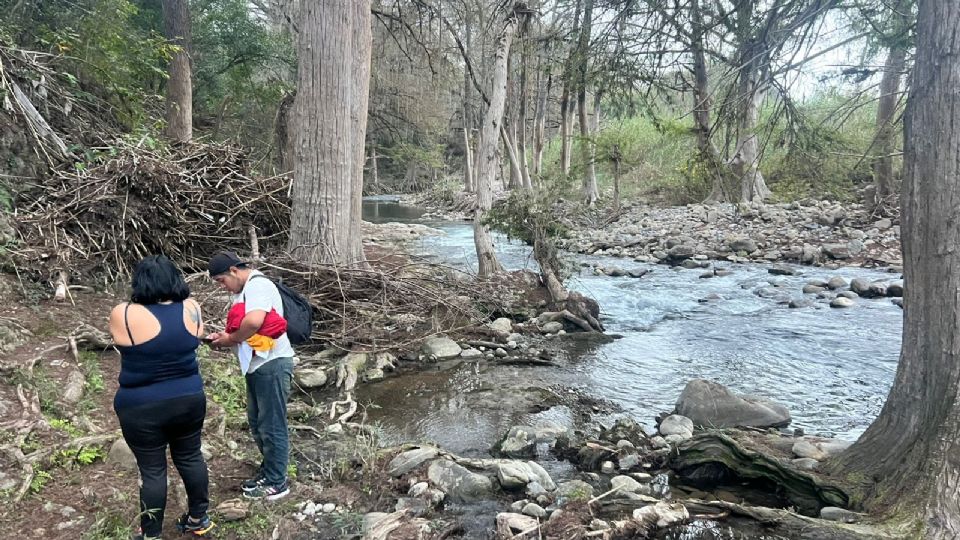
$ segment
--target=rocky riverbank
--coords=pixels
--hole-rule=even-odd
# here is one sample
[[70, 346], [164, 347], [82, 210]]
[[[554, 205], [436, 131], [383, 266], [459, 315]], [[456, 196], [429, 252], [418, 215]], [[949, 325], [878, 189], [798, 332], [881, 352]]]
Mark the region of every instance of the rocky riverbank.
[[688, 259], [705, 259], [735, 262], [790, 262], [815, 265], [859, 265], [865, 267], [889, 267], [898, 272], [902, 264], [900, 249], [900, 229], [897, 221], [886, 218], [875, 218], [864, 205], [835, 203], [828, 201], [805, 200], [787, 204], [715, 205], [693, 205], [665, 208], [636, 205], [625, 208], [617, 220], [598, 228], [585, 227], [580, 223], [568, 223], [569, 235], [560, 242], [561, 247], [576, 253], [627, 257], [638, 261], [679, 264]]

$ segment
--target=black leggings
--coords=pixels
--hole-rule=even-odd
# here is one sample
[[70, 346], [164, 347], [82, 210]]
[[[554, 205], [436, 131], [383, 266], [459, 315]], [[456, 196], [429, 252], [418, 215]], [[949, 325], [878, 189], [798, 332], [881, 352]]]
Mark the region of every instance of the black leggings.
[[184, 483], [188, 499], [189, 515], [195, 518], [202, 518], [208, 510], [208, 470], [201, 452], [201, 435], [206, 409], [205, 394], [194, 394], [121, 409], [117, 413], [124, 438], [135, 455], [141, 478], [140, 496], [141, 524], [144, 536], [159, 536], [161, 532], [167, 493], [167, 468], [166, 449], [169, 444], [172, 459]]

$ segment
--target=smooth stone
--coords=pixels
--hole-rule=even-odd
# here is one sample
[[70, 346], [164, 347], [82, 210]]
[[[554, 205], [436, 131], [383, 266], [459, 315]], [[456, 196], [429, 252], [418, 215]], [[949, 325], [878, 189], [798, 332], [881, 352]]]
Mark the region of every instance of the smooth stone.
[[488, 326], [493, 330], [501, 334], [508, 335], [512, 332], [512, 320], [508, 318], [502, 317], [489, 323]]
[[678, 400], [675, 413], [685, 416], [691, 420], [695, 426], [702, 426], [710, 428], [719, 428], [743, 426], [750, 427], [780, 427], [788, 425], [791, 420], [790, 412], [783, 406], [765, 398], [743, 395], [737, 395], [721, 384], [703, 379], [694, 379], [687, 383]]
[[620, 475], [622, 476], [616, 476], [611, 479], [611, 489], [615, 489], [622, 492], [635, 492], [641, 489], [642, 484], [630, 476]]
[[423, 353], [441, 359], [455, 358], [461, 354], [462, 348], [454, 341], [448, 337], [442, 336], [427, 339], [424, 343], [422, 349]]
[[492, 495], [492, 481], [486, 476], [472, 472], [460, 465], [444, 459], [437, 459], [432, 462], [428, 469], [428, 477], [431, 482], [438, 487], [451, 499], [462, 502], [486, 499]]
[[615, 464], [611, 461], [604, 461], [601, 465], [601, 472], [604, 474], [613, 474], [616, 470]]
[[387, 467], [387, 471], [391, 476], [398, 477], [415, 469], [424, 463], [437, 457], [439, 450], [434, 447], [426, 446], [405, 451], [399, 454], [391, 460]]
[[844, 509], [836, 507], [825, 507], [821, 509], [820, 514], [821, 519], [844, 523], [856, 523], [860, 520], [861, 516], [860, 514]]
[[855, 302], [849, 298], [843, 296], [839, 296], [832, 300], [829, 305], [833, 308], [847, 308], [855, 306]]
[[806, 440], [802, 439], [793, 444], [792, 451], [798, 458], [810, 458], [819, 461], [823, 461], [827, 457], [817, 446]]
[[666, 437], [673, 435], [680, 435], [689, 438], [693, 435], [694, 425], [692, 420], [682, 415], [673, 414], [665, 418], [661, 423], [659, 427], [660, 434]]
[[541, 332], [545, 334], [551, 334], [556, 333], [560, 331], [564, 328], [562, 323], [558, 321], [553, 321], [545, 323], [541, 327]]
[[522, 514], [533, 517], [540, 518], [546, 517], [547, 513], [545, 509], [540, 506], [532, 502], [525, 505], [521, 511]]
[[325, 370], [317, 368], [306, 368], [302, 369], [299, 369], [294, 372], [294, 378], [298, 386], [303, 389], [308, 389], [319, 388], [327, 384], [328, 378]]
[[827, 285], [829, 289], [834, 290], [845, 288], [848, 286], [848, 282], [843, 278], [838, 276], [834, 276], [829, 280]]

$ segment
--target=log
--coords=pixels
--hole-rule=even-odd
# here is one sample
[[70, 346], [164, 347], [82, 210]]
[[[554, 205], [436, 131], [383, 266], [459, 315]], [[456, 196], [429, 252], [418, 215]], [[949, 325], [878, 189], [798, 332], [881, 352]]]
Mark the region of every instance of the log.
[[679, 444], [677, 453], [669, 460], [669, 465], [680, 477], [696, 481], [698, 476], [703, 480], [703, 472], [731, 473], [737, 481], [758, 481], [772, 483], [780, 489], [783, 497], [802, 512], [817, 515], [822, 506], [846, 507], [849, 502], [847, 494], [838, 487], [827, 483], [814, 474], [795, 469], [789, 461], [776, 458], [766, 454], [763, 449], [749, 447], [749, 437], [743, 437], [744, 443], [731, 436], [737, 432], [709, 431], [696, 434], [693, 438]]

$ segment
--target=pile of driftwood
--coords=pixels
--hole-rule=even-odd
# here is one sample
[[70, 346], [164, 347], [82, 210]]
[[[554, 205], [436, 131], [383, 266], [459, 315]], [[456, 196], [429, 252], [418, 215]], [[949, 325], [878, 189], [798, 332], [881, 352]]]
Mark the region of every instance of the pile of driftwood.
[[117, 142], [115, 146], [98, 149], [101, 155], [82, 167], [53, 171], [42, 184], [20, 195], [15, 225], [21, 239], [11, 253], [20, 271], [51, 272], [53, 276], [34, 276], [57, 281], [59, 271], [88, 280], [94, 276], [108, 282], [124, 277], [143, 256], [163, 253], [187, 268], [202, 268], [211, 254], [221, 249], [246, 246], [251, 226], [257, 230], [261, 245], [284, 241], [289, 219], [288, 180], [284, 177], [262, 178], [250, 173], [243, 151], [235, 146], [193, 143], [152, 151], [134, 143]]
[[[434, 334], [482, 335], [493, 332], [483, 324], [493, 313], [503, 313], [508, 305], [513, 304], [518, 293], [501, 284], [459, 278], [457, 270], [434, 264], [391, 257], [372, 259], [365, 268], [341, 268], [331, 265], [306, 266], [291, 260], [275, 259], [258, 265], [261, 270], [273, 279], [279, 280], [304, 295], [314, 308], [313, 341], [319, 346], [333, 345], [348, 350], [402, 350]], [[218, 299], [226, 310], [226, 300], [219, 290], [210, 289], [199, 295], [202, 303], [215, 309]]]

